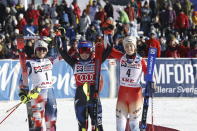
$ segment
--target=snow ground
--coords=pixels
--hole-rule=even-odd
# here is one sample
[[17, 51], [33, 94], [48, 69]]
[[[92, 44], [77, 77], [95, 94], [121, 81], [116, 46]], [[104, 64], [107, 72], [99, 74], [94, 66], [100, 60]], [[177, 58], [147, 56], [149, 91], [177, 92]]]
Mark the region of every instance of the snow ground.
[[[181, 131], [197, 131], [197, 98], [154, 98], [154, 114], [154, 124], [173, 128], [178, 129]], [[58, 110], [57, 127], [57, 131], [76, 131], [78, 130], [77, 126], [77, 122], [75, 118], [75, 114], [74, 110], [73, 99], [58, 99], [57, 102]], [[9, 118], [0, 125], [0, 131], [28, 131], [27, 124], [29, 124], [25, 121], [27, 117], [26, 114], [26, 107], [25, 105], [21, 105]], [[106, 99], [101, 99], [101, 100], [103, 107], [103, 122], [104, 130], [107, 131], [116, 131], [115, 115], [115, 111], [116, 99], [108, 99], [104, 98]], [[20, 101], [9, 101], [11, 102], [4, 101], [0, 101], [0, 120], [2, 120], [5, 116], [5, 111], [13, 106], [19, 102]], [[150, 112], [151, 106], [149, 109], [148, 118], [148, 122], [150, 122], [150, 114], [151, 116]]]

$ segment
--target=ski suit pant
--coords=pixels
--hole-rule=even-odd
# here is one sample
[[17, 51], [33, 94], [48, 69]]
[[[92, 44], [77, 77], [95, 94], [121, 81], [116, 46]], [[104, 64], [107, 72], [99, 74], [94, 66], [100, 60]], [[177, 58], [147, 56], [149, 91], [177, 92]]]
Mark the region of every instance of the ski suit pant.
[[42, 121], [45, 120], [46, 127], [46, 131], [54, 131], [56, 130], [56, 126], [57, 110], [56, 99], [54, 93], [53, 88], [49, 88], [47, 89], [42, 89], [37, 99], [32, 99], [31, 104], [33, 116], [34, 130], [37, 131], [42, 131], [44, 126]]
[[[86, 123], [87, 117], [87, 115], [90, 116], [91, 120], [91, 125], [95, 125], [94, 117], [93, 112], [93, 103], [94, 101], [93, 96], [93, 92], [94, 86], [90, 86], [90, 99], [88, 102], [86, 96], [83, 90], [83, 88], [84, 87], [80, 86], [78, 88], [77, 86], [75, 97], [75, 112], [78, 122], [79, 127], [79, 131], [82, 131], [82, 128], [88, 128], [87, 126], [88, 124]], [[98, 100], [98, 104], [97, 121], [97, 125], [98, 131], [103, 131], [102, 122], [102, 106], [99, 98]]]
[[143, 101], [142, 88], [140, 87], [128, 87], [120, 86], [118, 94], [118, 98], [116, 108], [116, 123], [117, 131], [125, 131], [127, 120], [128, 117], [129, 119], [129, 125], [131, 130], [134, 131], [139, 131], [139, 123], [140, 117], [142, 110]]

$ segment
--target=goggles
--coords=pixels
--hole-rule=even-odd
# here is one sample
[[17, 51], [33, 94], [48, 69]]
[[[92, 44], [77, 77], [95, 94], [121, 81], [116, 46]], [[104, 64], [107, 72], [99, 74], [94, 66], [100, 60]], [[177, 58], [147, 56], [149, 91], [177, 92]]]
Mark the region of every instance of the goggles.
[[87, 47], [82, 47], [84, 48], [79, 48], [79, 52], [80, 54], [87, 53], [87, 54], [91, 53], [91, 49]]
[[39, 47], [35, 49], [37, 50], [35, 51], [40, 51], [47, 52], [47, 49], [43, 47]]

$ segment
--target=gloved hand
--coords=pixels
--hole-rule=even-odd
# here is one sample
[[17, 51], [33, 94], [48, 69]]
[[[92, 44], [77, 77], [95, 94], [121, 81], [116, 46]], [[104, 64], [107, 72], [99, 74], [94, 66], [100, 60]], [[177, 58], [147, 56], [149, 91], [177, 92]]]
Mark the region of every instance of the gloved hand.
[[147, 93], [149, 93], [144, 95], [149, 95], [147, 96], [152, 97], [154, 93], [156, 90], [156, 86], [154, 82], [148, 82], [146, 86], [148, 87], [145, 89], [148, 89]]
[[42, 89], [37, 87], [35, 88], [34, 89], [29, 92], [31, 93], [28, 93], [27, 97], [30, 99], [34, 99], [38, 98], [39, 94], [41, 90]]
[[41, 90], [40, 88], [35, 88], [29, 92], [29, 89], [27, 88], [21, 88], [20, 91], [19, 96], [22, 103], [26, 104], [27, 103], [32, 99], [36, 99], [38, 97]]
[[25, 104], [29, 102], [29, 100], [27, 96], [29, 91], [29, 89], [27, 88], [21, 88], [19, 94], [19, 95], [21, 102]]

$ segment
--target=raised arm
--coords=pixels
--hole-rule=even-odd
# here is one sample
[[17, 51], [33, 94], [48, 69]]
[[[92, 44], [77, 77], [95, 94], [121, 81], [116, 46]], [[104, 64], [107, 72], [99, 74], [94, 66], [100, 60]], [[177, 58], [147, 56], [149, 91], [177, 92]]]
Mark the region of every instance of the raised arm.
[[120, 60], [121, 58], [124, 54], [123, 53], [119, 51], [114, 48], [113, 47], [110, 54], [110, 58], [114, 58], [115, 59]]
[[[67, 50], [67, 46], [66, 41], [64, 37], [56, 36], [55, 39], [56, 44], [59, 52], [63, 59], [72, 67], [74, 67], [74, 66], [77, 61], [78, 60], [73, 58], [68, 54]], [[64, 48], [63, 49], [63, 44], [65, 44]]]
[[107, 59], [111, 52], [113, 47], [113, 43], [112, 42], [109, 46], [108, 44], [106, 49], [104, 49], [104, 50], [102, 58], [102, 63]]

